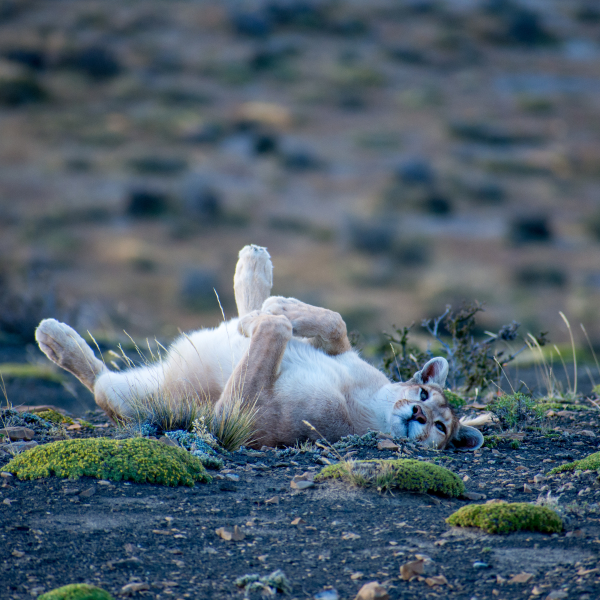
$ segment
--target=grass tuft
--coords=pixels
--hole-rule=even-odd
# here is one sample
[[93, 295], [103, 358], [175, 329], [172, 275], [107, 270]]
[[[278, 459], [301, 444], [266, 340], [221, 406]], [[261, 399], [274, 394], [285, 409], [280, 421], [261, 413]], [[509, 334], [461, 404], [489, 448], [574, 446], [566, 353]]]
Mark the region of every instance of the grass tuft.
[[153, 483], [171, 486], [180, 485], [193, 486], [196, 481], [207, 482], [211, 480], [200, 461], [183, 449], [165, 445], [160, 442], [141, 438], [133, 438], [122, 440], [103, 438], [84, 439], [59, 441], [39, 446], [22, 453], [6, 465], [4, 469], [22, 479], [34, 479], [53, 476], [74, 479], [85, 476], [116, 481], [129, 480], [138, 483]]
[[396, 459], [390, 460], [344, 461], [327, 466], [316, 476], [314, 480], [340, 479], [361, 487], [375, 487], [381, 491], [387, 491], [392, 489], [439, 494], [444, 496], [457, 497], [465, 493], [464, 484], [458, 476], [443, 467], [425, 462], [412, 459]]
[[464, 527], [478, 527], [489, 533], [494, 534], [498, 533], [502, 534], [522, 530], [535, 531], [543, 533], [551, 533], [560, 532], [563, 527], [561, 518], [551, 509], [526, 503], [514, 503], [496, 502], [491, 504], [464, 506], [447, 518], [446, 522], [450, 525]]
[[600, 452], [597, 452], [590, 455], [583, 459], [579, 460], [556, 467], [550, 471], [550, 474], [556, 474], [568, 471], [584, 471], [589, 470], [596, 471], [600, 471]]

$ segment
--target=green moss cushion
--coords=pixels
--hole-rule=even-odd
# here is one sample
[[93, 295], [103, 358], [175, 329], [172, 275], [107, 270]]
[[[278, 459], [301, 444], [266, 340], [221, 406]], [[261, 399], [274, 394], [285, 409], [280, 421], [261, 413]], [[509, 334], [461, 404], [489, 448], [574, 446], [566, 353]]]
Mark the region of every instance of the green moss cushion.
[[114, 600], [112, 596], [106, 591], [93, 585], [83, 584], [70, 584], [50, 591], [38, 597], [38, 600]]
[[571, 471], [600, 470], [600, 452], [597, 452], [586, 457], [586, 458], [556, 467], [550, 471], [551, 474], [555, 474], [567, 471]]
[[548, 508], [525, 503], [511, 503], [499, 502], [490, 504], [464, 506], [447, 518], [446, 522], [452, 526], [473, 527], [478, 527], [489, 533], [507, 533], [522, 530], [536, 531], [543, 533], [553, 533], [562, 531], [562, 520], [555, 512]]
[[394, 488], [403, 490], [437, 494], [455, 497], [462, 495], [465, 491], [464, 484], [458, 476], [443, 467], [422, 461], [410, 459], [380, 460], [362, 461], [343, 461], [334, 465], [326, 466], [317, 476], [314, 480], [341, 479], [363, 487], [373, 486], [381, 490], [386, 490]]
[[205, 482], [210, 480], [200, 460], [183, 449], [169, 446], [157, 441], [140, 438], [117, 440], [105, 438], [93, 438], [89, 439], [66, 440], [38, 446], [19, 455], [6, 465], [5, 470], [14, 474], [23, 479], [34, 479], [52, 476], [67, 478], [75, 478], [87, 476], [116, 481], [128, 480], [140, 483], [154, 483], [172, 486], [179, 485], [193, 486], [196, 481]]

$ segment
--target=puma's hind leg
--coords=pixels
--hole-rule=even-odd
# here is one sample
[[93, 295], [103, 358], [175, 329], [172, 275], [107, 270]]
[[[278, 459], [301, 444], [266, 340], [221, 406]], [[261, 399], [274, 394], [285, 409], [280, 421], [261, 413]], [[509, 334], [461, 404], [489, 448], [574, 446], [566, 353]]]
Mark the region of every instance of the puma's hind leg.
[[254, 245], [247, 245], [240, 251], [234, 277], [234, 289], [239, 318], [251, 312], [260, 309], [265, 300], [270, 296], [273, 280], [272, 273], [273, 269], [269, 253], [266, 248]]
[[44, 319], [35, 331], [35, 337], [41, 350], [52, 361], [78, 378], [90, 391], [94, 392], [94, 385], [99, 376], [108, 371], [103, 362], [97, 359], [88, 344], [76, 331], [67, 325], [54, 319]]

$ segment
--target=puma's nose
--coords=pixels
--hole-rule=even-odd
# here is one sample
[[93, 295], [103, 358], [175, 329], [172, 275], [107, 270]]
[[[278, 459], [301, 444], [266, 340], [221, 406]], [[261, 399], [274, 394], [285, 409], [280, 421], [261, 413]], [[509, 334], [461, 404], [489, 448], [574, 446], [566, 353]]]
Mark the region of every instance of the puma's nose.
[[412, 410], [413, 414], [412, 419], [413, 419], [422, 424], [426, 424], [427, 423], [427, 419], [420, 406], [418, 405], [413, 405], [413, 409]]

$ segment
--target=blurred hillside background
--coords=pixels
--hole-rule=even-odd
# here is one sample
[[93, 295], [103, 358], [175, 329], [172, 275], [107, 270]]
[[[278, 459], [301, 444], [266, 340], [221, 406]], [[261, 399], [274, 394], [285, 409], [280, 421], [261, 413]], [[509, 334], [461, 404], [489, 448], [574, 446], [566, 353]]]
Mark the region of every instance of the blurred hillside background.
[[275, 292], [341, 311], [350, 327], [367, 335], [441, 313], [446, 305], [476, 299], [486, 304], [481, 327], [492, 329], [516, 319], [525, 331], [549, 330], [552, 342], [568, 339], [558, 311], [565, 311], [575, 328], [583, 322], [595, 344], [600, 345], [600, 3], [594, 0], [221, 0], [0, 0], [0, 330], [8, 337], [31, 331], [41, 316], [62, 317], [78, 329], [111, 337], [125, 329], [133, 335], [169, 338], [181, 330], [218, 324], [222, 317], [212, 288], [217, 290], [228, 318], [235, 312], [231, 283], [238, 250], [248, 242], [267, 246], [275, 263]]

